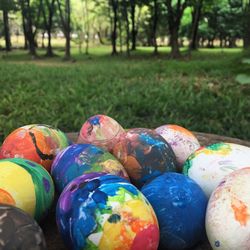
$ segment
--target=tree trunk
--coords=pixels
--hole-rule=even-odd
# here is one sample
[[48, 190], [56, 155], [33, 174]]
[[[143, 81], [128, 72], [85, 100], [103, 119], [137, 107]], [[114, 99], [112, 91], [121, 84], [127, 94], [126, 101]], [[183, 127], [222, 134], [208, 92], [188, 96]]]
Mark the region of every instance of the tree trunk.
[[153, 24], [153, 37], [154, 49], [154, 53], [155, 55], [158, 54], [157, 36], [157, 32], [158, 18], [158, 5], [157, 0], [154, 0], [154, 9]]
[[48, 20], [47, 22], [45, 10], [43, 7], [44, 17], [44, 22], [45, 24], [48, 37], [48, 42], [46, 56], [49, 57], [53, 57], [54, 55], [51, 42], [51, 38], [52, 38], [51, 34], [53, 22], [53, 18], [55, 11], [55, 0], [52, 0], [52, 2], [47, 1], [48, 16]]
[[71, 56], [70, 45], [70, 39], [71, 41], [70, 36], [70, 30], [69, 32], [67, 31], [65, 35], [66, 42], [65, 49], [65, 54], [64, 59], [66, 60], [70, 60]]
[[97, 35], [100, 43], [102, 46], [104, 43], [102, 39], [101, 32], [99, 31], [101, 30], [97, 31]]
[[220, 48], [224, 47], [223, 46], [223, 38], [221, 37], [219, 38], [220, 42]]
[[25, 22], [25, 19], [23, 9], [22, 11], [22, 24], [23, 28], [24, 42], [24, 49], [27, 50], [28, 48], [28, 43], [27, 34]]
[[249, 50], [250, 48], [250, 4], [249, 2], [245, 8], [244, 13], [244, 28], [243, 43], [244, 49]]
[[34, 56], [32, 57], [37, 57], [36, 49], [36, 45], [35, 40], [33, 34], [29, 33], [28, 35], [29, 51], [30, 55]]
[[201, 16], [202, 4], [203, 0], [199, 1], [195, 4], [194, 10], [192, 14], [192, 22], [191, 35], [190, 39], [191, 38], [189, 46], [190, 51], [191, 50], [196, 50], [198, 47], [198, 33], [199, 23]]
[[126, 24], [125, 23], [126, 27], [126, 52], [129, 57], [130, 53], [130, 35], [129, 24], [128, 13], [126, 0], [123, 0], [123, 9], [122, 7], [123, 11], [123, 16], [125, 20]]
[[135, 0], [130, 0], [131, 6], [131, 15], [132, 31], [132, 45], [131, 50], [136, 50], [136, 40], [137, 32], [135, 24], [135, 11], [136, 5]]
[[180, 57], [180, 53], [178, 39], [178, 31], [179, 31], [177, 27], [174, 26], [170, 31], [170, 35], [171, 51], [170, 56], [173, 58], [178, 58]]
[[119, 35], [119, 39], [120, 53], [124, 52], [123, 51], [123, 47], [122, 34], [122, 23], [120, 19], [119, 18], [118, 23]]
[[244, 49], [250, 49], [250, 30], [247, 32], [246, 33], [244, 36]]
[[51, 57], [55, 56], [54, 55], [52, 48], [51, 41], [51, 29], [49, 26], [47, 30], [48, 36], [48, 43], [46, 56]]
[[166, 4], [168, 12], [168, 23], [170, 36], [170, 40], [171, 50], [170, 57], [175, 58], [179, 58], [180, 56], [179, 43], [178, 44], [179, 30], [181, 21], [183, 14], [184, 11], [187, 6], [188, 1], [186, 0], [182, 2], [183, 1], [179, 0], [172, 6], [172, 0], [166, 0]]
[[29, 22], [27, 29], [27, 38], [29, 46], [29, 52], [33, 57], [37, 57], [36, 48], [36, 43], [34, 35], [32, 29], [32, 24], [31, 20], [28, 20], [28, 24]]
[[[25, 34], [26, 32], [26, 36], [28, 44], [29, 52], [32, 57], [37, 57], [36, 49], [36, 45], [35, 36], [36, 32], [33, 29], [33, 23], [31, 9], [30, 2], [29, 0], [23, 1], [25, 0], [21, 1], [21, 5], [23, 18], [24, 32]], [[39, 18], [39, 15], [38, 16]]]
[[118, 12], [118, 4], [117, 0], [112, 0], [111, 3], [112, 1], [112, 6], [114, 17], [113, 24], [113, 28], [111, 37], [112, 43], [112, 55], [117, 55], [116, 43], [117, 35], [117, 27], [118, 15], [117, 10]]
[[41, 46], [43, 50], [45, 47], [44, 41], [45, 37], [45, 31], [43, 31], [42, 34], [42, 46]]
[[85, 40], [85, 45], [86, 43], [85, 50], [85, 54], [88, 55], [89, 53], [89, 38], [90, 34], [89, 19], [89, 13], [88, 0], [85, 0], [85, 15], [87, 22], [86, 20], [86, 24], [85, 31], [86, 29]]
[[6, 51], [11, 51], [11, 41], [10, 34], [9, 25], [8, 12], [7, 10], [3, 10], [3, 14], [4, 28], [5, 41], [6, 47]]
[[86, 42], [85, 50], [85, 54], [88, 55], [89, 53], [89, 32], [86, 32], [85, 37], [85, 44]]
[[237, 47], [236, 42], [236, 38], [234, 37], [229, 37], [229, 42], [228, 47], [231, 48], [236, 48]]
[[65, 47], [65, 51], [64, 60], [70, 60], [71, 58], [71, 53], [70, 49], [71, 49], [70, 45], [71, 39], [71, 15], [70, 0], [65, 0], [65, 7], [63, 10], [62, 7], [60, 0], [57, 0], [58, 7], [61, 21], [62, 25], [62, 29], [66, 40]]
[[66, 10], [65, 8], [66, 16], [66, 46], [65, 55], [65, 59], [68, 60], [71, 58], [71, 50], [70, 52], [71, 47], [70, 43], [71, 41], [71, 14], [70, 16], [71, 12], [70, 5], [70, 0], [66, 0]]

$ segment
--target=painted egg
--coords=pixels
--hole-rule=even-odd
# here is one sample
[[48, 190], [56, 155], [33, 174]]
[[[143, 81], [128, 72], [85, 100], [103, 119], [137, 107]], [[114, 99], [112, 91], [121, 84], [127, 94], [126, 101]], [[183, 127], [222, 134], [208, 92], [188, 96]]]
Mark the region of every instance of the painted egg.
[[0, 250], [7, 250], [13, 249], [24, 250], [32, 249], [41, 250], [45, 250], [47, 249], [44, 236], [42, 230], [33, 218], [20, 209], [12, 206], [0, 204]]
[[96, 115], [91, 117], [83, 124], [78, 138], [77, 143], [81, 143], [92, 144], [102, 148], [110, 152], [111, 152], [114, 146], [117, 142], [118, 141], [121, 134], [125, 132], [121, 125], [116, 121], [110, 117], [105, 115]]
[[134, 250], [138, 249], [157, 250], [159, 239], [159, 232], [158, 223], [154, 212], [151, 206], [139, 190], [122, 178], [112, 175], [106, 174], [86, 181], [86, 177], [82, 176], [75, 179], [65, 188], [60, 197], [58, 202], [56, 214], [57, 222], [59, 230], [65, 243], [69, 249], [89, 249], [112, 250], [121, 249]]
[[199, 148], [200, 148], [200, 145], [197, 139], [192, 132], [180, 126], [176, 125], [172, 125], [168, 124], [170, 125], [164, 125], [159, 127], [154, 130], [163, 137], [169, 144], [172, 148], [175, 154], [177, 162], [177, 167], [180, 172], [182, 171], [182, 167], [184, 163], [191, 154]]
[[72, 180], [77, 177], [85, 173], [98, 172], [104, 172], [120, 176], [124, 178], [128, 178], [126, 171], [119, 161], [110, 153], [100, 148], [90, 144], [76, 144], [68, 147], [59, 153], [55, 159], [52, 165], [51, 172], [53, 178], [55, 182], [56, 187], [59, 192], [62, 192], [63, 188]]
[[159, 222], [160, 232], [160, 249], [185, 249], [193, 247], [201, 240], [205, 238], [205, 218], [207, 202], [206, 196], [200, 187], [191, 179], [181, 174], [175, 173], [165, 173], [144, 185], [141, 191], [150, 202], [155, 212]]
[[49, 171], [53, 160], [57, 153], [61, 150], [69, 145], [68, 139], [64, 133], [58, 129], [52, 127], [47, 125], [34, 124], [21, 127], [15, 130], [5, 139], [1, 148], [0, 149], [0, 159], [7, 158], [23, 158], [31, 160], [37, 163], [42, 165]]
[[218, 143], [205, 147], [200, 148], [191, 155], [185, 163], [183, 169], [183, 174], [187, 175], [198, 183], [206, 194], [209, 197], [213, 191], [225, 176], [235, 170], [246, 167], [250, 165], [250, 148], [241, 145], [229, 143], [225, 143], [221, 142], [223, 143]]
[[155, 131], [148, 129], [140, 128], [136, 128], [130, 130], [121, 137], [119, 142], [114, 146], [113, 153], [120, 161], [125, 168], [133, 184], [140, 188], [142, 185], [151, 179], [167, 171], [176, 171], [176, 159], [174, 153], [169, 145], [162, 136], [158, 135]]
[[10, 159], [6, 159], [0, 160], [0, 203], [12, 205], [20, 208], [29, 214], [37, 220], [41, 220], [47, 213], [52, 204], [54, 196], [54, 185], [50, 175], [42, 166], [34, 162], [25, 159], [17, 158]]
[[250, 245], [249, 243], [250, 229], [250, 181], [250, 167], [237, 170], [226, 176], [212, 194], [209, 200], [206, 217], [206, 230], [209, 241], [213, 249], [226, 250], [248, 250]]

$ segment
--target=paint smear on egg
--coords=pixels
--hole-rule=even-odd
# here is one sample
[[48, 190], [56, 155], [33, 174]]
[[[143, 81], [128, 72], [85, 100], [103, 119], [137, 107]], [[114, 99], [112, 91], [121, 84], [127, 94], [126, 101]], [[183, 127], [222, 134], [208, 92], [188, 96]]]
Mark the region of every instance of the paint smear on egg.
[[248, 213], [246, 204], [240, 200], [234, 197], [233, 197], [231, 202], [231, 206], [234, 212], [235, 219], [242, 225], [240, 226], [246, 226], [248, 219], [249, 221], [250, 215]]

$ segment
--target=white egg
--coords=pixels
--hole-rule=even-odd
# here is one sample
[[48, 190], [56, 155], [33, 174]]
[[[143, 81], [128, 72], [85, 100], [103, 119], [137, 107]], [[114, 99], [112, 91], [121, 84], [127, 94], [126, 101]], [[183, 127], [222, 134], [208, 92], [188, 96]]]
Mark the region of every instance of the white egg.
[[191, 155], [185, 163], [183, 169], [183, 173], [188, 176], [199, 184], [208, 197], [209, 197], [215, 188], [216, 188], [223, 178], [235, 170], [250, 166], [250, 148], [241, 145], [229, 143], [217, 143], [209, 146], [200, 148]]
[[209, 200], [206, 215], [206, 230], [209, 241], [213, 249], [224, 250], [250, 250], [250, 180], [250, 166], [233, 172], [226, 177], [222, 181], [212, 194]]

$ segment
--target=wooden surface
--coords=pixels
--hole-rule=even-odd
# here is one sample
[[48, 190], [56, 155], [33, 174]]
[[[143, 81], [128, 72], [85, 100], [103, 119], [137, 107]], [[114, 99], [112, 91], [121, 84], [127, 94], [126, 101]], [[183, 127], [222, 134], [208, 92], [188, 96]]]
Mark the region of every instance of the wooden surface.
[[[45, 220], [41, 225], [42, 228], [44, 232], [47, 244], [48, 250], [66, 250], [59, 234], [56, 225], [55, 216], [55, 212], [56, 200], [55, 203], [48, 216]], [[194, 133], [197, 137], [201, 145], [204, 146], [218, 142], [227, 142], [239, 144], [250, 147], [250, 142], [248, 141], [244, 141], [239, 139], [227, 137], [211, 134], [202, 133], [198, 132], [194, 132]], [[210, 250], [212, 249], [209, 244], [207, 240], [203, 241], [199, 245], [192, 249], [195, 250]], [[77, 133], [68, 133], [67, 135], [71, 141], [75, 142], [77, 138]]]

